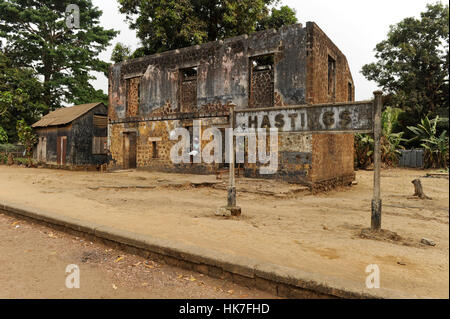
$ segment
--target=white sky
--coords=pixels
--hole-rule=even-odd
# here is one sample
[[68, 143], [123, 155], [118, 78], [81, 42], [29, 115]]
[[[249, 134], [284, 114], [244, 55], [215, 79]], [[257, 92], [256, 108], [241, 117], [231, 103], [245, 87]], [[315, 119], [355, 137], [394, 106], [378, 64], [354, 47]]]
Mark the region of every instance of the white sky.
[[[398, 23], [404, 18], [412, 16], [419, 17], [420, 13], [426, 10], [426, 3], [434, 3], [434, 0], [379, 0], [375, 1], [365, 0], [314, 0], [306, 1], [282, 0], [281, 4], [295, 8], [299, 22], [305, 25], [307, 21], [314, 21], [340, 49], [346, 56], [350, 66], [355, 84], [356, 100], [372, 99], [372, 92], [378, 88], [375, 83], [367, 81], [360, 72], [363, 65], [374, 61], [374, 51], [375, 45], [385, 39], [390, 25]], [[121, 42], [129, 46], [134, 50], [139, 46], [139, 42], [134, 31], [130, 30], [125, 20], [125, 16], [119, 13], [117, 0], [93, 0], [94, 4], [102, 10], [101, 25], [106, 28], [111, 28], [122, 31], [112, 42], [108, 50], [101, 54], [101, 58], [106, 61], [110, 61], [112, 49], [117, 42]], [[108, 86], [107, 78], [100, 74], [96, 74], [97, 80], [92, 82], [96, 89], [102, 89], [106, 94]]]

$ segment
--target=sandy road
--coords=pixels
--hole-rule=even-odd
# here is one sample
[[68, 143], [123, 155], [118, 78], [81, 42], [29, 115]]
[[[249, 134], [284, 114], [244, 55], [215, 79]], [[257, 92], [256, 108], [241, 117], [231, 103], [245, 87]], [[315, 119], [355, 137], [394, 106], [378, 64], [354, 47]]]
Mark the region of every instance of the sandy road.
[[[92, 243], [83, 239], [57, 231], [42, 225], [0, 214], [0, 298], [148, 298], [274, 298], [270, 294], [199, 274], [147, 260], [97, 243]], [[68, 264], [76, 264], [80, 270], [80, 289], [68, 289], [65, 283], [68, 275], [65, 271]]]
[[[294, 185], [267, 180], [261, 181], [237, 179], [238, 204], [242, 207], [243, 215], [237, 219], [227, 219], [215, 216], [214, 212], [226, 203], [226, 190], [220, 189], [224, 184], [215, 184], [215, 176], [205, 176], [157, 173], [138, 171], [126, 171], [114, 173], [74, 172], [60, 170], [34, 169], [0, 166], [0, 200], [21, 204], [142, 234], [146, 234], [233, 254], [346, 280], [365, 288], [366, 268], [370, 263], [380, 266], [382, 287], [426, 297], [449, 298], [449, 180], [442, 178], [423, 178], [427, 172], [422, 170], [392, 169], [382, 171], [381, 185], [383, 204], [382, 227], [401, 235], [401, 241], [394, 242], [364, 239], [360, 237], [361, 230], [370, 226], [370, 203], [372, 196], [373, 172], [357, 171], [357, 185], [315, 195], [304, 192]], [[411, 180], [421, 178], [425, 193], [433, 200], [409, 199], [413, 192]], [[422, 236], [433, 240], [438, 244], [434, 247], [419, 244]], [[193, 187], [192, 182], [209, 184], [209, 186]]]

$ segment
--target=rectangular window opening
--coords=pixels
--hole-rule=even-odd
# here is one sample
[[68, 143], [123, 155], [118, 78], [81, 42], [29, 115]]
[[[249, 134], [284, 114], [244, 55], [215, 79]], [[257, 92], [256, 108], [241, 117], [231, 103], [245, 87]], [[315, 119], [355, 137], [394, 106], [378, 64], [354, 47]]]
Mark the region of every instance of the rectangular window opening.
[[349, 82], [348, 85], [348, 101], [353, 101], [353, 87], [351, 82]]
[[102, 155], [107, 154], [107, 137], [101, 137], [95, 136], [93, 137], [92, 146], [92, 154], [95, 155]]
[[129, 117], [134, 117], [138, 115], [139, 104], [140, 98], [140, 83], [141, 77], [134, 77], [126, 80], [126, 116]]
[[249, 58], [249, 107], [274, 107], [274, 54], [268, 54], [266, 55], [257, 56]]
[[106, 115], [98, 114], [94, 114], [93, 119], [93, 123], [95, 127], [100, 128], [106, 128], [107, 126], [107, 117]]
[[157, 143], [158, 142], [154, 141], [152, 143], [152, 158], [158, 158], [158, 154]]
[[179, 95], [180, 112], [195, 112], [197, 105], [197, 73], [198, 67], [192, 67], [179, 70], [180, 78], [180, 97]]
[[331, 97], [335, 97], [336, 83], [336, 61], [330, 56], [328, 56], [328, 95]]

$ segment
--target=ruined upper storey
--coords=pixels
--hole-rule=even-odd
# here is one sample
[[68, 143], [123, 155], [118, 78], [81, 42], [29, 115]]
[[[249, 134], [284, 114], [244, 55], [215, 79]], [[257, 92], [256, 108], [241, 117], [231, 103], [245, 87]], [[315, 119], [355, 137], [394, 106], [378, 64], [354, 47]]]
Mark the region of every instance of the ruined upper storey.
[[113, 121], [129, 118], [145, 118], [149, 116], [174, 113], [211, 112], [226, 110], [228, 104], [233, 103], [238, 108], [267, 107], [348, 100], [354, 97], [353, 81], [345, 57], [315, 24], [308, 22], [306, 28], [299, 24], [283, 27], [277, 30], [273, 29], [227, 39], [175, 50], [122, 62], [111, 67], [109, 79], [109, 117]]

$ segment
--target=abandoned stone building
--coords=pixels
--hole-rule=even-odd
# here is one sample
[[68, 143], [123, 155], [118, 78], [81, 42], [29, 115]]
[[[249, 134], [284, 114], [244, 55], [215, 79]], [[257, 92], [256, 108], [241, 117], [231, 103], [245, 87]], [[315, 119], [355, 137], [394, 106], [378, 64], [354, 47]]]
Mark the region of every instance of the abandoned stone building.
[[[315, 23], [309, 22], [304, 27], [300, 24], [255, 33], [130, 60], [114, 65], [110, 68], [109, 85], [109, 105], [108, 109], [109, 125], [108, 143], [113, 161], [111, 165], [118, 168], [136, 168], [176, 172], [212, 173], [226, 164], [174, 164], [170, 159], [170, 150], [177, 141], [170, 140], [169, 133], [173, 128], [184, 127], [192, 131], [193, 119], [200, 119], [202, 128], [216, 127], [222, 130], [230, 126], [228, 116], [230, 105], [234, 104], [236, 110], [269, 107], [276, 109], [288, 106], [353, 101], [355, 89], [351, 73], [345, 56]], [[353, 134], [283, 133], [279, 134], [279, 167], [276, 173], [266, 177], [278, 178], [307, 185], [338, 184], [351, 182], [354, 178], [353, 159]], [[258, 177], [257, 165], [245, 163], [244, 168], [245, 176]]]
[[62, 166], [97, 166], [107, 162], [107, 108], [102, 102], [93, 103], [61, 108], [49, 113], [36, 122], [32, 126], [38, 137], [38, 143], [35, 152], [37, 161], [40, 163]]

